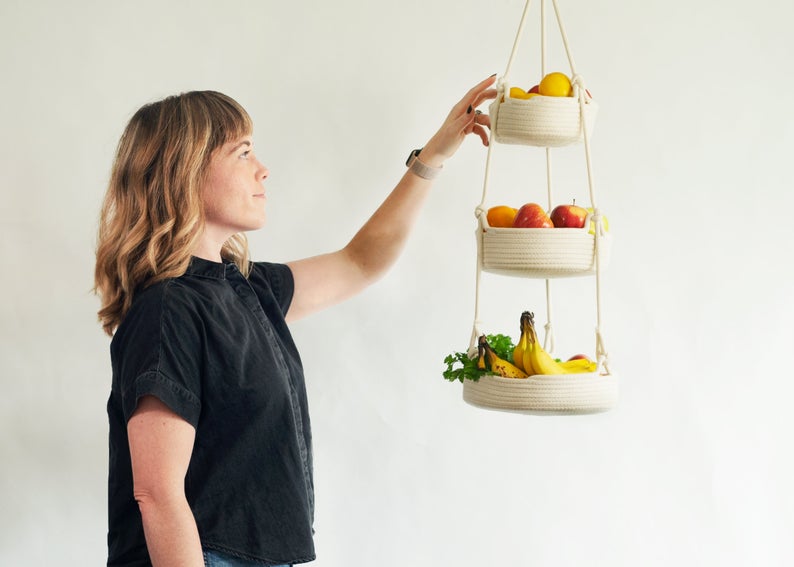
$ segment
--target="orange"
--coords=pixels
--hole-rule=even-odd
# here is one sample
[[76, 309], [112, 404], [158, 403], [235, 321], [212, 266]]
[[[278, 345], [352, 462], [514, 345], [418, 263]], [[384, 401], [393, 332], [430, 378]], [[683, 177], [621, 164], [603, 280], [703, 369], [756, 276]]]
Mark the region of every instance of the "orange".
[[507, 206], [501, 205], [499, 206], [495, 206], [490, 208], [487, 213], [487, 217], [488, 224], [492, 227], [508, 228], [512, 227], [514, 219], [517, 213], [517, 209]]
[[565, 74], [558, 72], [553, 72], [546, 75], [541, 81], [539, 85], [539, 92], [541, 95], [548, 96], [567, 97], [572, 95], [572, 88], [570, 80]]

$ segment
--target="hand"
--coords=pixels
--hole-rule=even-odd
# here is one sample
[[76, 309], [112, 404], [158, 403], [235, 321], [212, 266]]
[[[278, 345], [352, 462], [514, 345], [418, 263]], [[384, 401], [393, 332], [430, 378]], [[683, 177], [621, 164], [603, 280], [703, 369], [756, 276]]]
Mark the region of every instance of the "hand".
[[452, 109], [441, 127], [424, 147], [421, 154], [421, 161], [430, 166], [438, 167], [457, 151], [466, 135], [474, 133], [479, 136], [486, 147], [489, 142], [490, 117], [476, 110], [478, 106], [487, 100], [496, 98], [497, 90], [490, 88], [496, 81], [495, 75], [482, 81], [472, 88]]

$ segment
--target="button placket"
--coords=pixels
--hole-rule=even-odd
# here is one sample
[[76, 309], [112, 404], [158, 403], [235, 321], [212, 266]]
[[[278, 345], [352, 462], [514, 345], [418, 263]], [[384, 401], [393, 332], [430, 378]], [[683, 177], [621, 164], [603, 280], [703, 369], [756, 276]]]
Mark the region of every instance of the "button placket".
[[304, 477], [311, 509], [314, 510], [314, 497], [309, 462], [309, 453], [304, 430], [302, 413], [293, 377], [283, 353], [281, 345], [275, 331], [250, 283], [237, 270], [233, 269], [227, 272], [227, 280], [234, 291], [261, 324], [269, 341], [275, 346], [274, 351], [278, 365], [288, 378], [290, 400], [293, 412], [293, 418], [297, 433], [298, 446], [303, 468]]

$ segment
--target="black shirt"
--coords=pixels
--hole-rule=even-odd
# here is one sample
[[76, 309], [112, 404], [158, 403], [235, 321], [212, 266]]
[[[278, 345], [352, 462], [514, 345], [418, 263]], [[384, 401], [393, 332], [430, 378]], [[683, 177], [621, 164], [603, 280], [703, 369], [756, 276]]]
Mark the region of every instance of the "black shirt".
[[154, 284], [138, 294], [111, 342], [112, 386], [108, 403], [110, 452], [109, 473], [109, 566], [150, 566], [139, 509], [134, 497], [126, 425], [142, 395], [154, 395], [196, 429], [195, 443], [185, 481], [186, 496], [196, 520], [203, 547], [268, 564], [301, 563], [315, 559], [312, 531], [314, 501], [310, 426], [301, 360], [284, 318], [294, 291], [293, 275], [286, 265], [255, 262], [247, 280], [232, 263], [216, 263], [193, 257], [186, 275]]

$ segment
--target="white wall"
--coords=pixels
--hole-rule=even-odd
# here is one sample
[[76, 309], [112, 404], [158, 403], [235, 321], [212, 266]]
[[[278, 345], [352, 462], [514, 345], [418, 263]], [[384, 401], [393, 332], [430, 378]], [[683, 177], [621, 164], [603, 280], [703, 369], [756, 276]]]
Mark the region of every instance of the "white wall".
[[[790, 270], [794, 237], [790, 152], [794, 146], [791, 4], [782, 0], [663, 2], [559, 0], [578, 69], [602, 107], [592, 141], [597, 191], [615, 237], [612, 263], [604, 279], [605, 339], [622, 382], [622, 404], [613, 412], [585, 417], [536, 417], [478, 410], [463, 403], [460, 386], [441, 379], [444, 355], [467, 347], [473, 316], [475, 255], [473, 210], [480, 198], [486, 151], [471, 138], [444, 170], [405, 254], [387, 278], [356, 299], [293, 327], [306, 366], [315, 433], [318, 566], [540, 565], [545, 566], [792, 565], [794, 510], [790, 360], [794, 311]], [[255, 258], [283, 261], [342, 246], [397, 181], [409, 150], [427, 141], [455, 101], [477, 80], [505, 68], [523, 4], [520, 0], [405, 2], [351, 0], [302, 2], [4, 1], [0, 6], [0, 188], [1, 193], [0, 288], [0, 565], [99, 565], [105, 560], [106, 402], [110, 379], [108, 343], [94, 319], [98, 301], [91, 295], [95, 225], [117, 138], [132, 112], [144, 103], [183, 90], [213, 88], [236, 97], [255, 117], [258, 153], [269, 167], [269, 225], [251, 238]], [[545, 315], [543, 283], [483, 276], [483, 315], [489, 332], [515, 332], [519, 312], [527, 308]], [[556, 331], [561, 353], [591, 348], [594, 317], [592, 280], [578, 278], [555, 285]], [[543, 169], [536, 149], [496, 147], [494, 200], [512, 203], [543, 199]], [[566, 183], [560, 194], [585, 197], [583, 152], [561, 150], [555, 164]], [[522, 48], [527, 87], [537, 73], [537, 3]], [[551, 66], [566, 70], [557, 35], [551, 35]]]

